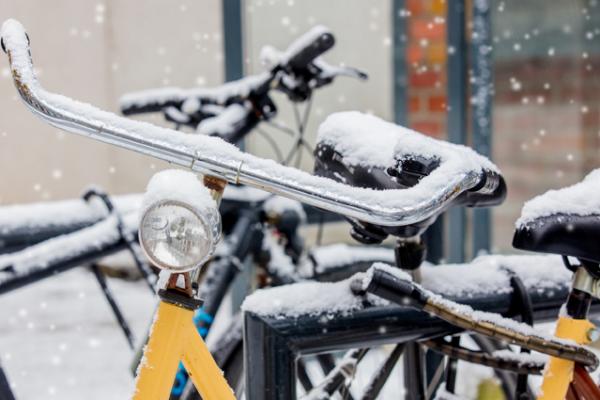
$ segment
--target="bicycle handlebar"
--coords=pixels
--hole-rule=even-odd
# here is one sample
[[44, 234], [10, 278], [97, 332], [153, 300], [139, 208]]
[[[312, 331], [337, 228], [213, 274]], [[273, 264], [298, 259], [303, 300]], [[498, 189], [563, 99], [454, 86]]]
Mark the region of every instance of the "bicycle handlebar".
[[[130, 93], [123, 96], [120, 101], [121, 112], [125, 115], [131, 115], [163, 111], [171, 106], [180, 109], [186, 100], [192, 98], [197, 99], [202, 103], [206, 102], [215, 104], [228, 105], [234, 102], [242, 101], [249, 97], [266, 95], [271, 88], [271, 82], [275, 79], [278, 72], [282, 70], [288, 70], [292, 73], [305, 70], [310, 63], [333, 46], [335, 42], [333, 35], [326, 27], [317, 26], [291, 44], [281, 58], [280, 62], [267, 73], [258, 74], [227, 83], [215, 88], [182, 89], [176, 88], [162, 88]], [[364, 74], [353, 75], [341, 72], [337, 75], [355, 76], [364, 80]]]
[[[324, 26], [316, 26], [289, 45], [287, 50], [281, 53], [273, 49], [275, 59], [267, 72], [250, 76], [212, 88], [181, 89], [177, 88], [165, 88], [145, 90], [126, 94], [120, 99], [120, 107], [123, 115], [131, 115], [156, 112], [163, 112], [169, 121], [194, 127], [205, 118], [213, 117], [215, 114], [203, 110], [204, 106], [217, 104], [223, 106], [250, 100], [258, 105], [271, 101], [265, 98], [271, 89], [279, 90], [286, 94], [291, 101], [305, 101], [312, 90], [330, 83], [338, 76], [345, 76], [363, 80], [367, 79], [366, 73], [354, 68], [332, 66], [317, 58], [332, 47], [336, 43], [333, 34]], [[185, 105], [191, 98], [196, 104], [191, 110]], [[180, 117], [174, 120], [170, 118], [174, 112]], [[273, 114], [265, 113], [264, 118], [269, 119]], [[258, 107], [259, 114], [263, 111]]]
[[144, 90], [123, 95], [120, 100], [120, 106], [121, 112], [125, 115], [130, 115], [154, 112], [159, 112], [168, 107], [175, 107], [179, 108], [184, 107], [184, 103], [190, 99], [194, 99], [202, 103], [226, 105], [246, 99], [254, 93], [266, 93], [269, 89], [274, 76], [271, 72], [265, 72], [259, 74], [250, 76], [234, 81], [228, 82], [218, 87], [212, 88], [204, 88], [184, 89], [173, 87]]
[[198, 135], [191, 136], [175, 130], [160, 128], [151, 124], [132, 120], [109, 113], [60, 95], [49, 93], [40, 86], [35, 76], [26, 32], [21, 24], [14, 20], [8, 20], [3, 25], [1, 34], [4, 48], [7, 53], [14, 83], [21, 97], [32, 112], [53, 126], [170, 162], [203, 174], [255, 187], [339, 214], [371, 223], [386, 226], [403, 226], [422, 221], [440, 212], [459, 194], [477, 185], [481, 179], [477, 171], [462, 172], [448, 178], [444, 187], [437, 188], [431, 193], [418, 192], [419, 184], [412, 188], [376, 191], [371, 189], [353, 187], [327, 178], [314, 176], [308, 173], [242, 152], [234, 146], [216, 138]]
[[322, 26], [316, 26], [304, 35], [299, 38], [289, 46], [283, 59], [281, 64], [289, 66], [293, 70], [300, 70], [305, 68], [315, 59], [333, 47], [335, 43], [335, 39], [332, 33], [326, 28]]
[[455, 303], [431, 292], [412, 281], [408, 275], [404, 278], [389, 270], [395, 268], [390, 266], [380, 267], [374, 264], [366, 274], [351, 281], [351, 289], [355, 294], [360, 295], [371, 293], [397, 304], [408, 306], [424, 311], [460, 328], [514, 344], [555, 357], [567, 359], [584, 365], [593, 369], [597, 369], [599, 361], [595, 354], [581, 346], [550, 336], [544, 336], [526, 325], [517, 327], [514, 321], [495, 314], [474, 311], [469, 307]]

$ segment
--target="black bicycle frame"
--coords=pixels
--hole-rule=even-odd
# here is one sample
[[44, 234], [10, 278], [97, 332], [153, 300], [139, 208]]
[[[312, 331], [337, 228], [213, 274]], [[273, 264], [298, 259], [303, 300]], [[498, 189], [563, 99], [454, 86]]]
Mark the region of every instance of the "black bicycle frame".
[[0, 400], [15, 400], [14, 394], [12, 392], [8, 379], [5, 374], [1, 364], [0, 365]]

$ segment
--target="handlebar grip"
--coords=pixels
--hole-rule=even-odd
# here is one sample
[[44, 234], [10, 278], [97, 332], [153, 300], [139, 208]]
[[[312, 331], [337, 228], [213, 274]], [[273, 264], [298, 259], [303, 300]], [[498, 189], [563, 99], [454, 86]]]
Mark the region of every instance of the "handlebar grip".
[[126, 116], [139, 114], [161, 112], [165, 109], [170, 107], [174, 107], [178, 108], [181, 107], [182, 101], [180, 100], [167, 100], [165, 101], [149, 101], [142, 104], [137, 104], [133, 102], [129, 102], [121, 101], [120, 108], [121, 113]]
[[312, 40], [304, 43], [300, 43], [299, 47], [289, 59], [288, 64], [292, 70], [307, 68], [305, 67], [316, 58], [333, 47], [335, 43], [335, 37], [329, 32], [323, 32]]
[[498, 205], [503, 202], [507, 194], [507, 188], [506, 183], [502, 175], [496, 172], [485, 169], [482, 173], [478, 184], [464, 193], [464, 197], [465, 205], [471, 207], [485, 207]]

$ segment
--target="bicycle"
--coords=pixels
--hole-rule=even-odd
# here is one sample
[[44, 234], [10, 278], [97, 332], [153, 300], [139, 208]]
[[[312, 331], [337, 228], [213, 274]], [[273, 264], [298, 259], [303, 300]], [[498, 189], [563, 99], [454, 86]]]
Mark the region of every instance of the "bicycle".
[[[303, 150], [311, 151], [311, 147], [304, 137], [310, 114], [314, 91], [333, 82], [339, 76], [347, 76], [362, 80], [368, 79], [366, 73], [351, 67], [335, 67], [325, 62], [321, 56], [332, 48], [335, 42], [333, 34], [324, 26], [316, 26], [290, 44], [285, 51], [281, 52], [267, 45], [263, 50], [262, 62], [268, 67], [268, 71], [240, 79], [215, 88], [202, 88], [190, 89], [168, 88], [152, 89], [126, 94], [120, 100], [121, 113], [127, 116], [158, 112], [162, 113], [167, 121], [175, 123], [176, 131], [185, 126], [194, 129], [196, 133], [216, 136], [230, 143], [239, 144], [253, 129], [267, 140], [280, 163], [289, 164], [296, 158], [296, 166], [300, 163]], [[239, 262], [252, 253], [255, 260], [266, 240], [261, 230], [269, 216], [260, 215], [260, 207], [250, 204], [251, 211], [234, 213], [226, 220], [235, 222], [235, 227], [229, 231], [236, 233], [231, 245], [233, 258], [210, 268], [211, 274], [207, 277], [200, 290], [206, 302], [196, 315], [200, 335], [205, 338], [225, 294], [241, 267]], [[299, 216], [291, 211], [270, 217], [272, 226], [274, 221], [277, 229], [284, 239], [285, 252], [297, 265], [303, 245], [297, 233]], [[278, 109], [270, 96], [271, 90], [283, 92], [293, 106], [295, 121], [295, 130], [274, 121]], [[267, 132], [258, 126], [263, 123], [293, 137], [293, 145], [285, 156], [277, 143]], [[276, 272], [267, 270], [260, 286], [296, 281], [297, 277], [291, 276], [283, 277]], [[172, 394], [175, 399], [181, 395], [187, 380], [184, 369], [180, 368]], [[319, 228], [321, 234], [326, 217], [322, 215]], [[298, 103], [307, 103], [302, 114], [298, 107]], [[297, 268], [290, 266], [288, 275]], [[263, 263], [262, 267], [276, 263]]]
[[[351, 204], [344, 207], [347, 214], [351, 216], [364, 216], [361, 219], [374, 222], [381, 220], [390, 222], [400, 219], [420, 218], [423, 215], [409, 215], [412, 214], [400, 208], [392, 208], [383, 212], [375, 213], [375, 218], [372, 216], [368, 216], [369, 212], [360, 211], [361, 206], [367, 210], [369, 210], [373, 207], [365, 206], [360, 203], [357, 211]], [[327, 209], [332, 209], [337, 210], [337, 203], [340, 201], [335, 201], [336, 199], [329, 198], [324, 201], [319, 201], [316, 194], [309, 194], [308, 198], [310, 203], [321, 206]], [[471, 183], [475, 180], [475, 176], [460, 177]], [[432, 211], [431, 209], [424, 212], [431, 214], [431, 213], [439, 207], [434, 206]], [[447, 193], [442, 193], [441, 196], [447, 196]], [[238, 176], [235, 181], [241, 180]], [[252, 183], [257, 183], [261, 180], [257, 182], [249, 181]], [[405, 195], [404, 191], [401, 195]], [[346, 197], [348, 197], [348, 193], [346, 193]]]
[[[226, 181], [239, 182], [269, 190], [361, 221], [356, 231], [364, 237], [371, 233], [403, 233], [411, 230], [397, 227], [415, 225], [410, 228], [419, 230], [454, 201], [496, 201], [502, 192], [502, 178], [481, 159], [470, 159], [473, 163], [459, 168], [441, 157], [425, 179], [408, 188], [377, 191], [359, 188], [324, 178], [311, 175], [242, 153], [233, 147], [207, 137], [184, 137], [176, 132], [122, 119], [89, 106], [82, 105], [69, 99], [48, 94], [39, 87], [33, 75], [26, 37], [23, 28], [17, 22], [9, 21], [3, 27], [3, 43], [8, 50], [13, 75], [18, 91], [33, 112], [55, 126], [160, 158], [205, 174], [204, 184], [217, 199], [224, 189]], [[203, 376], [198, 375], [198, 367], [191, 358], [184, 355], [184, 360], [193, 371], [192, 378], [202, 392], [204, 398], [232, 398], [229, 389], [199, 338], [184, 326], [178, 334], [187, 335], [196, 343], [185, 348], [201, 360]], [[170, 278], [159, 309], [155, 329], [158, 338], [170, 331], [165, 325], [165, 318], [180, 318], [183, 324], [191, 324], [191, 310], [196, 302], [191, 296], [190, 275], [183, 272], [184, 287], [177, 287], [177, 273]], [[592, 365], [596, 362], [592, 354], [577, 346], [563, 344], [551, 338], [550, 344], [574, 359]], [[159, 370], [143, 366], [139, 376], [140, 390], [135, 394], [142, 397], [154, 382], [161, 382], [150, 378]], [[209, 240], [202, 243], [208, 251], [198, 252], [194, 265], [199, 264], [211, 253], [217, 235], [212, 224], [205, 224]], [[195, 205], [204, 211], [195, 215], [201, 223], [218, 215], [216, 208], [206, 206], [211, 202], [207, 200]], [[180, 352], [170, 353], [151, 339], [149, 346], [151, 356], [155, 348], [171, 359], [176, 359]], [[168, 394], [171, 382], [158, 375], [162, 381], [161, 390], [164, 395]], [[422, 154], [423, 147], [416, 146], [408, 162]], [[206, 188], [196, 190], [199, 198], [211, 198]], [[181, 264], [166, 265], [170, 271], [182, 271]], [[157, 396], [159, 392], [148, 392], [148, 397]], [[150, 362], [156, 368], [161, 368], [161, 363]], [[414, 177], [420, 171], [408, 169]], [[428, 161], [432, 161], [429, 153], [424, 153]], [[251, 385], [251, 372], [246, 378]], [[169, 305], [165, 301], [178, 303]]]
[[[331, 31], [323, 26], [315, 26], [290, 44], [286, 50], [281, 52], [269, 46], [264, 46], [261, 57], [263, 64], [269, 67], [268, 71], [246, 77], [212, 88], [199, 88], [191, 89], [169, 88], [150, 89], [123, 95], [120, 100], [120, 107], [122, 114], [127, 116], [161, 112], [167, 121], [174, 123], [176, 131], [185, 126], [194, 129], [196, 133], [219, 137], [227, 142], [237, 144], [252, 130], [256, 130], [270, 145], [280, 163], [289, 164], [296, 156], [296, 166], [300, 163], [303, 149], [312, 153], [312, 148], [304, 137], [310, 114], [314, 91], [332, 83], [337, 77], [344, 76], [364, 81], [368, 78], [367, 74], [359, 69], [345, 66], [332, 66], [320, 57], [334, 46], [335, 39]], [[277, 107], [269, 95], [272, 90], [283, 93], [293, 106], [295, 121], [295, 130], [274, 120], [277, 113]], [[292, 148], [284, 155], [277, 143], [266, 131], [259, 126], [261, 122], [293, 138]], [[298, 107], [299, 103], [306, 103], [303, 114]]]
[[[297, 262], [302, 244], [298, 239], [296, 232], [299, 216], [291, 210], [280, 210], [274, 213], [262, 209], [261, 205], [265, 200], [265, 196], [260, 196], [254, 202], [234, 201], [223, 201], [221, 212], [225, 220], [232, 221], [224, 226], [225, 232], [235, 233], [231, 243], [231, 256], [224, 254], [221, 260], [215, 260], [216, 266], [210, 269], [213, 273], [207, 276], [200, 290], [206, 302], [195, 318], [199, 331], [203, 337], [207, 335], [215, 314], [234, 278], [240, 270], [240, 259], [245, 259], [250, 252], [256, 258], [261, 249], [263, 235], [260, 227], [267, 222], [277, 229], [284, 238], [286, 256], [291, 255], [293, 262]], [[312, 90], [331, 82], [335, 77], [341, 74], [366, 78], [365, 74], [351, 68], [335, 68], [314, 57], [322, 52], [321, 43], [332, 44], [332, 35], [322, 28], [317, 28], [297, 41], [289, 47], [302, 50], [299, 42], [311, 47], [313, 42], [320, 51], [311, 55], [310, 59], [300, 62], [302, 57], [306, 58], [306, 54], [292, 57], [287, 50], [289, 61], [276, 63], [270, 72], [280, 84], [268, 86], [267, 91], [248, 91], [246, 97], [234, 95], [223, 103], [229, 106], [237, 102], [248, 101], [253, 104], [267, 102], [259, 99], [268, 96], [268, 89], [284, 90], [294, 103], [311, 97]], [[173, 114], [174, 100], [165, 100], [143, 94], [127, 95], [129, 106], [124, 106], [123, 112], [129, 115], [141, 112], [163, 111], [167, 118]], [[364, 270], [370, 262], [389, 259], [389, 254], [381, 259], [381, 252], [371, 254], [365, 249], [360, 251], [362, 259], [355, 259], [349, 264], [339, 264], [319, 274], [313, 273], [302, 278], [326, 278], [327, 274], [347, 274], [357, 270]], [[35, 278], [18, 280], [12, 277], [0, 289], [11, 290], [21, 285], [75, 266], [74, 262], [66, 263], [52, 263], [51, 268], [46, 268]], [[87, 215], [87, 210], [77, 208], [77, 216], [81, 215], [81, 222], [73, 223], [73, 218], [69, 218], [70, 225], [52, 222], [51, 227], [61, 229], [60, 233], [67, 233], [96, 219], [94, 214]], [[271, 271], [267, 269], [265, 278], [270, 285], [298, 280], [296, 276], [278, 276], [277, 271]], [[39, 236], [34, 239], [27, 237], [29, 245], [38, 238], [47, 238], [52, 236], [46, 226], [39, 226]], [[303, 138], [304, 130], [308, 116], [308, 111], [297, 131], [298, 142], [307, 145]], [[228, 92], [228, 87], [244, 87], [238, 81], [216, 89], [203, 89], [209, 92]], [[185, 376], [178, 376], [178, 382], [175, 386], [173, 394], [178, 397], [185, 382]], [[247, 126], [236, 124], [240, 131], [233, 136], [243, 138], [250, 130]], [[294, 76], [296, 83], [293, 89], [280, 82], [288, 82]], [[139, 202], [138, 196], [129, 196], [125, 204]], [[117, 319], [121, 321], [119, 308], [112, 307]], [[9, 242], [15, 240], [12, 230], [7, 236]], [[132, 343], [131, 334], [126, 333], [129, 343]], [[350, 254], [356, 254], [353, 248], [348, 248]], [[143, 107], [134, 107], [141, 102], [145, 103]], [[240, 197], [247, 199], [240, 188]], [[318, 222], [323, 223], [324, 219], [322, 213]], [[323, 268], [323, 264], [315, 262], [314, 265]], [[255, 76], [243, 79], [253, 81]], [[197, 100], [198, 94], [195, 90], [194, 100]], [[240, 209], [250, 209], [240, 214]], [[241, 348], [240, 344], [234, 343], [235, 347]], [[226, 342], [221, 348], [229, 346]], [[33, 210], [28, 210], [30, 217]], [[56, 203], [56, 211], [60, 208]], [[215, 136], [221, 135], [216, 131]], [[302, 149], [296, 145], [298, 151]], [[267, 266], [277, 263], [268, 263]], [[274, 112], [268, 116], [273, 117]]]

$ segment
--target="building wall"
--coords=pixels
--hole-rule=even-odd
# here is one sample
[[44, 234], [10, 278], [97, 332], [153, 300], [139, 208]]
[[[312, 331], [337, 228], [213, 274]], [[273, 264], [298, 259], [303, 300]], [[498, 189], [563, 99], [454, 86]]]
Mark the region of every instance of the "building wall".
[[497, 250], [510, 250], [514, 221], [518, 218], [523, 203], [535, 196], [548, 190], [563, 187], [579, 181], [591, 170], [599, 166], [600, 156], [600, 38], [600, 8], [595, 1], [555, 1], [551, 8], [542, 0], [509, 0], [493, 7], [494, 49], [494, 86], [495, 90], [493, 114], [494, 135], [493, 140], [494, 156], [508, 183], [508, 197], [506, 203], [494, 210], [494, 244]]
[[405, 17], [407, 32], [407, 42], [406, 59], [408, 71], [408, 122], [414, 130], [440, 138], [446, 138], [447, 102], [447, 47], [446, 34], [447, 28], [446, 21], [447, 5], [444, 0], [407, 0]]

